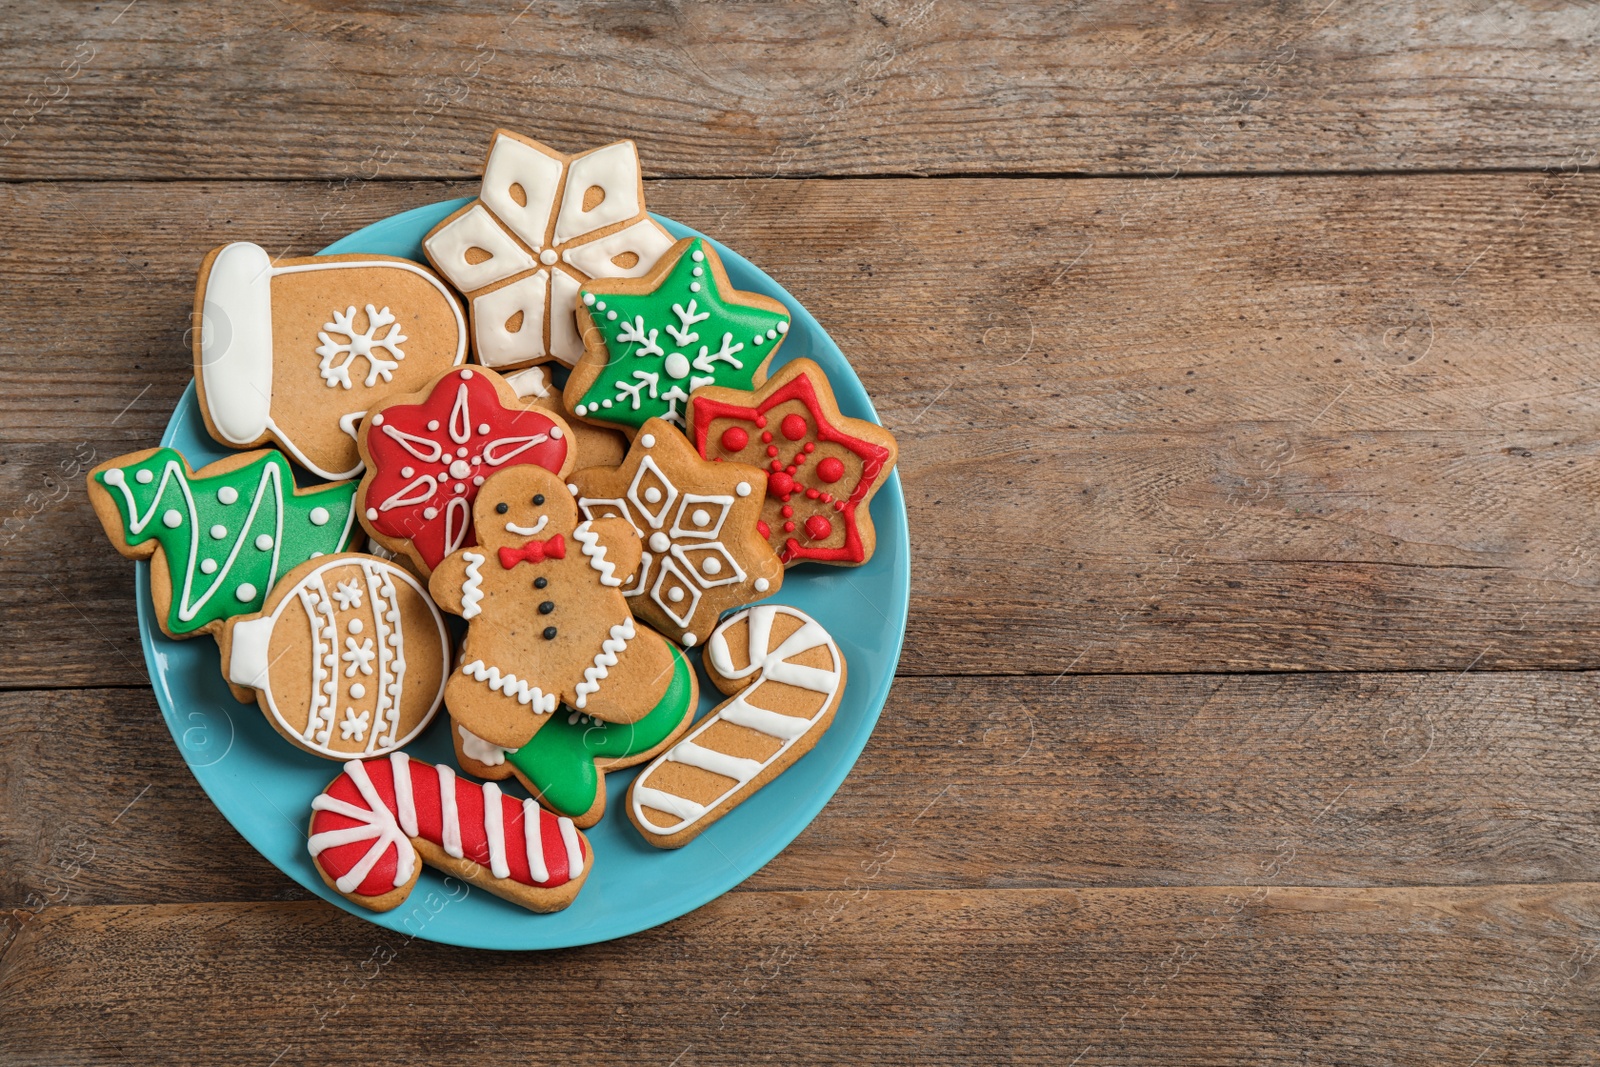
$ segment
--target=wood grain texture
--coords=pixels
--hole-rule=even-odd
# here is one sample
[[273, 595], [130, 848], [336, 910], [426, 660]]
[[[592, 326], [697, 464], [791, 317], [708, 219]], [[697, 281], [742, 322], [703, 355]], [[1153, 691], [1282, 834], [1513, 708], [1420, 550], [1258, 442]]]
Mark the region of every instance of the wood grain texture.
[[236, 0], [212, 4], [9, 5], [0, 62], [0, 177], [12, 179], [310, 178], [344, 180], [462, 177], [475, 173], [490, 130], [504, 123], [572, 150], [627, 135], [637, 138], [652, 176], [838, 175], [1556, 167], [1595, 163], [1590, 116], [1600, 104], [1600, 60], [1591, 45], [1600, 24], [1594, 5], [1558, 2], [1527, 5], [1417, 0], [1397, 4], [1187, 0], [1157, 7], [1131, 0], [944, 3], [922, 0], [743, 4], [510, 4], [486, 9], [462, 3], [331, 9], [305, 0], [262, 7]]
[[502, 1062], [687, 1064], [810, 1063], [961, 1064], [981, 1062], [1134, 1065], [1483, 1063], [1552, 1066], [1592, 1062], [1600, 886], [1567, 884], [1476, 889], [1169, 889], [910, 892], [732, 893], [669, 925], [617, 942], [545, 954], [508, 955], [450, 949], [379, 930], [319, 902], [58, 908], [12, 920], [17, 931], [0, 962], [0, 997], [9, 1007], [0, 1058], [42, 1065], [134, 1059], [147, 1064], [422, 1064]]
[[[1600, 674], [1522, 672], [1442, 678], [1419, 673], [1379, 675], [1106, 676], [1063, 679], [900, 679], [862, 760], [813, 826], [746, 885], [762, 891], [829, 890], [867, 878], [879, 889], [1072, 888], [1165, 884], [1378, 886], [1600, 880], [1600, 745], [1595, 739]], [[149, 691], [129, 690], [0, 694], [0, 906], [282, 900], [307, 896], [232, 830], [193, 781]]]
[[[850, 356], [901, 447], [916, 566], [903, 672], [917, 675], [1328, 669], [1590, 668], [1600, 664], [1595, 508], [1600, 488], [1594, 274], [1600, 267], [1600, 185], [1589, 175], [1386, 176], [1155, 181], [1043, 180], [654, 182], [649, 193], [658, 210], [718, 236], [762, 265], [823, 321]], [[13, 687], [119, 683], [139, 678], [129, 566], [103, 544], [78, 482], [59, 474], [84, 453], [102, 458], [153, 444], [190, 373], [185, 336], [194, 264], [213, 243], [250, 237], [283, 254], [302, 253], [395, 211], [471, 191], [471, 184], [88, 184], [0, 186], [12, 238], [0, 253], [0, 390], [0, 490], [19, 549], [0, 560], [0, 624], [38, 635], [0, 663], [0, 680]]]

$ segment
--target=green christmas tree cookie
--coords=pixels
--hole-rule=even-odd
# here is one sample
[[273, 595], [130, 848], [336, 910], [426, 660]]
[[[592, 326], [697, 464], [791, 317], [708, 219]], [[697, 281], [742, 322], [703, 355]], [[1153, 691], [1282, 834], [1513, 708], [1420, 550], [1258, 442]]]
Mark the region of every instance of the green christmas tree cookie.
[[586, 351], [573, 370], [563, 396], [578, 417], [635, 430], [650, 418], [662, 418], [683, 427], [683, 409], [692, 390], [709, 385], [749, 390], [765, 381], [767, 367], [788, 330], [790, 315], [782, 304], [764, 295], [734, 290], [716, 253], [704, 239], [692, 238], [677, 242], [648, 274], [636, 279], [596, 279], [580, 289], [578, 315]]
[[296, 487], [288, 460], [278, 451], [264, 450], [234, 455], [193, 472], [172, 448], [156, 448], [119, 457], [94, 469], [87, 478], [91, 501], [113, 545], [128, 559], [152, 558], [152, 595], [162, 630], [175, 639], [217, 629], [230, 616], [259, 611], [278, 577], [314, 556], [345, 551], [352, 540], [355, 482], [341, 482], [304, 490]]

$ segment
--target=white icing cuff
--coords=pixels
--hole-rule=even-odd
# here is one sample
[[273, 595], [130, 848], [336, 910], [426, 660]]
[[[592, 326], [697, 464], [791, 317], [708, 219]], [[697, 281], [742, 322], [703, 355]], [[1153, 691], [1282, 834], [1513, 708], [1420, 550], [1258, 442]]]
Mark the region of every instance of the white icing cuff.
[[228, 666], [228, 679], [235, 684], [265, 690], [269, 685], [269, 647], [275, 620], [272, 615], [236, 623], [232, 631], [230, 660]]
[[229, 444], [247, 445], [259, 440], [270, 424], [269, 412], [272, 389], [271, 259], [264, 249], [252, 243], [238, 242], [225, 246], [213, 260], [206, 278], [202, 280], [204, 295], [201, 329], [201, 377], [212, 425]]

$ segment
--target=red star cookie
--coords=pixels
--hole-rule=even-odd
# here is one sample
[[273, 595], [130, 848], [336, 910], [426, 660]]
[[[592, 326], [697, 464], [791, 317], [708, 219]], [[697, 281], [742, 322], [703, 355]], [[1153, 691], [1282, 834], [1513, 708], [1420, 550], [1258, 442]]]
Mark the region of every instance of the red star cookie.
[[689, 400], [687, 432], [699, 453], [707, 459], [735, 461], [761, 467], [767, 474], [767, 492], [759, 527], [786, 564], [813, 561], [850, 566], [865, 563], [875, 549], [875, 533], [867, 504], [897, 462], [897, 446], [893, 435], [874, 423], [842, 416], [825, 375], [813, 361], [796, 358], [754, 392], [714, 387], [699, 388]]

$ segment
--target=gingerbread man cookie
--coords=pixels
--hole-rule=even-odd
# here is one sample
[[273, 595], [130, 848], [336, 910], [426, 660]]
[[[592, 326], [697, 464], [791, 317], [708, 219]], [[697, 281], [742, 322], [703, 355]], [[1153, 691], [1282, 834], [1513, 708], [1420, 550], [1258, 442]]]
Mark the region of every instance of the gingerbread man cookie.
[[457, 298], [439, 278], [421, 264], [395, 257], [365, 254], [321, 256], [275, 260], [259, 245], [238, 241], [212, 250], [201, 264], [196, 294], [193, 354], [197, 392], [207, 428], [216, 440], [235, 449], [275, 441], [311, 471], [330, 480], [353, 477], [361, 468], [354, 437], [362, 415], [387, 397], [411, 392], [466, 358], [468, 331]]
[[168, 637], [181, 638], [218, 630], [232, 616], [259, 611], [278, 578], [311, 557], [348, 550], [354, 533], [353, 483], [336, 483], [309, 489], [297, 489], [289, 461], [279, 452], [268, 450], [237, 454], [192, 472], [178, 451], [164, 447], [127, 454], [100, 465], [88, 474], [89, 500], [115, 548], [127, 558], [151, 560], [151, 591], [160, 628]]
[[424, 251], [434, 266], [470, 299], [474, 352], [482, 365], [507, 369], [552, 359], [571, 365], [582, 352], [583, 344], [573, 313], [580, 285], [593, 278], [634, 277], [647, 273], [673, 240], [646, 212], [639, 159], [633, 141], [621, 141], [569, 157], [523, 135], [497, 129], [487, 156], [479, 199], [443, 220], [424, 240]]
[[403, 553], [425, 576], [453, 551], [473, 544], [472, 504], [486, 478], [510, 466], [534, 464], [564, 475], [575, 462], [567, 423], [556, 412], [528, 408], [501, 377], [483, 368], [464, 367], [446, 372], [419, 393], [393, 398], [376, 408], [361, 425], [358, 442], [366, 469], [357, 496], [359, 520], [373, 540], [392, 552]]
[[617, 468], [587, 467], [568, 477], [584, 518], [620, 517], [628, 521], [643, 541], [644, 550], [636, 578], [626, 588], [635, 616], [686, 647], [702, 643], [723, 611], [774, 594], [782, 585], [784, 566], [758, 528], [767, 480], [761, 468], [730, 462], [714, 462], [701, 458], [682, 434], [662, 419], [646, 421], [622, 464]]
[[440, 607], [469, 621], [457, 671], [448, 679], [445, 700], [455, 721], [488, 742], [511, 749], [524, 745], [563, 702], [593, 717], [617, 723], [636, 723], [656, 707], [674, 679], [674, 655], [664, 637], [634, 621], [622, 590], [641, 562], [638, 537], [624, 520], [612, 518], [580, 522], [577, 507], [560, 476], [532, 464], [506, 469], [485, 481], [472, 511], [479, 545], [452, 553], [434, 569], [428, 588]]
[[711, 387], [696, 393], [689, 403], [688, 435], [701, 455], [709, 459], [757, 464], [766, 470], [766, 491], [761, 528], [787, 565], [810, 561], [849, 566], [863, 564], [875, 550], [875, 535], [868, 504], [896, 463], [897, 445], [892, 433], [871, 422], [842, 416], [822, 368], [806, 358], [790, 361], [754, 393]]
[[417, 883], [421, 861], [532, 911], [549, 913], [566, 908], [580, 891], [592, 866], [592, 847], [569, 819], [544, 812], [532, 801], [505, 796], [496, 785], [471, 783], [456, 776], [449, 767], [413, 760], [398, 751], [386, 759], [350, 760], [336, 779], [313, 800], [308, 849], [322, 881], [346, 899], [377, 912], [388, 911], [403, 903]]
[[765, 380], [767, 366], [789, 330], [790, 314], [780, 302], [763, 295], [734, 289], [716, 252], [704, 238], [688, 238], [676, 243], [644, 277], [589, 282], [582, 289], [577, 318], [587, 348], [565, 385], [565, 399], [573, 414], [631, 432], [653, 417], [683, 426], [683, 407], [692, 391], [709, 385], [749, 390]]
[[733, 695], [696, 724], [693, 730], [643, 770], [629, 788], [629, 818], [648, 842], [662, 848], [682, 847], [812, 749], [831, 723], [843, 695], [847, 672], [844, 657], [827, 630], [803, 612], [783, 605], [759, 605], [726, 619], [706, 642], [706, 665], [713, 682], [723, 693]]

